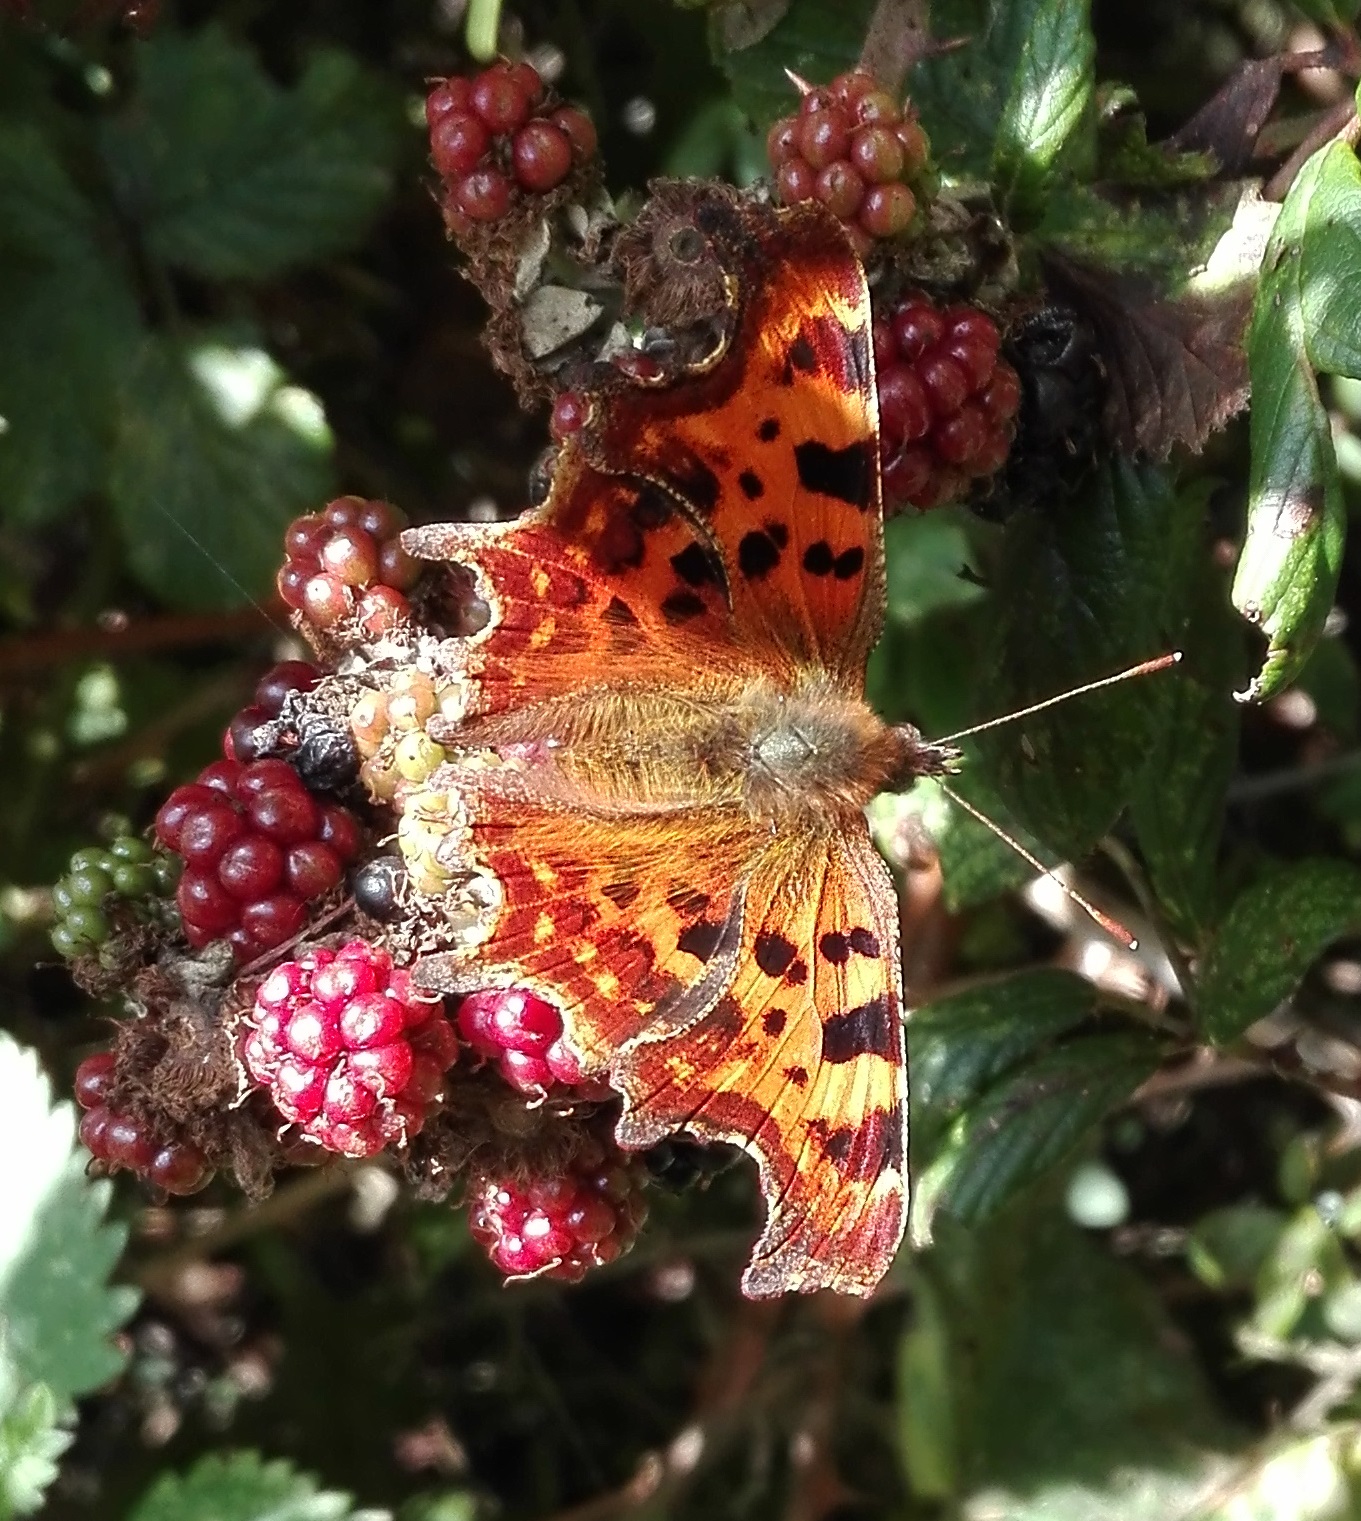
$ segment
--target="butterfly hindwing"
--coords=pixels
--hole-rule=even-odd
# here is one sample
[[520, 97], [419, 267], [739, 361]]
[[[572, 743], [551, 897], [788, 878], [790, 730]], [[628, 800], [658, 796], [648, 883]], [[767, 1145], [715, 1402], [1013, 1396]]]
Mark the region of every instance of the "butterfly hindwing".
[[860, 820], [811, 840], [769, 849], [742, 887], [740, 943], [727, 989], [702, 1016], [673, 1023], [664, 1016], [623, 1049], [612, 1077], [627, 1097], [618, 1135], [626, 1145], [645, 1145], [679, 1129], [702, 1140], [734, 1143], [757, 1157], [768, 1206], [767, 1222], [742, 1285], [750, 1295], [828, 1287], [847, 1292], [867, 1293], [884, 1273], [900, 1242], [906, 1218], [906, 1070], [898, 958], [897, 900], [890, 877]]

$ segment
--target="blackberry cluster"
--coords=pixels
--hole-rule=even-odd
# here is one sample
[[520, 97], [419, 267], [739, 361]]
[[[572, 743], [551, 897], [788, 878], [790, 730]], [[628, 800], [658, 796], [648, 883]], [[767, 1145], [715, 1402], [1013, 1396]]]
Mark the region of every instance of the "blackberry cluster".
[[909, 102], [901, 105], [867, 73], [855, 71], [839, 75], [829, 86], [806, 89], [796, 113], [777, 121], [770, 129], [766, 145], [780, 201], [787, 205], [813, 200], [821, 202], [843, 223], [862, 257], [877, 239], [897, 238], [908, 231], [917, 213], [919, 197], [926, 193], [931, 145]]
[[326, 632], [353, 618], [362, 634], [375, 639], [411, 617], [407, 595], [420, 575], [421, 566], [401, 548], [399, 536], [407, 521], [403, 512], [386, 502], [347, 496], [331, 501], [321, 513], [301, 516], [290, 525], [285, 536], [285, 561], [276, 579], [280, 598], [312, 628]]
[[518, 193], [543, 194], [553, 190], [596, 154], [597, 136], [590, 118], [574, 107], [552, 103], [537, 71], [529, 63], [500, 61], [474, 77], [451, 77], [439, 83], [427, 97], [426, 114], [434, 166], [446, 183], [448, 202], [454, 211], [473, 222], [495, 222], [508, 215]]
[[887, 317], [875, 320], [874, 333], [884, 494], [889, 510], [908, 504], [924, 509], [964, 498], [972, 481], [994, 475], [1006, 463], [1021, 397], [1020, 381], [1011, 366], [999, 356], [1001, 338], [995, 321], [983, 311], [965, 304], [937, 308], [925, 294], [913, 291], [902, 298]]
[[540, 1276], [578, 1283], [590, 1268], [611, 1262], [631, 1248], [647, 1215], [643, 1170], [617, 1150], [591, 1137], [568, 1167], [526, 1178], [484, 1176], [475, 1182], [469, 1197], [469, 1222], [474, 1237], [484, 1246], [493, 1264], [509, 1278]]
[[108, 1100], [115, 1073], [115, 1058], [112, 1052], [99, 1052], [85, 1059], [76, 1071], [73, 1093], [84, 1112], [79, 1127], [80, 1140], [90, 1152], [99, 1171], [106, 1174], [129, 1170], [169, 1195], [188, 1195], [197, 1192], [209, 1182], [213, 1173], [201, 1151], [189, 1141], [165, 1141], [139, 1119], [111, 1108]]
[[119, 836], [107, 848], [87, 847], [74, 853], [65, 874], [53, 887], [53, 901], [56, 917], [50, 940], [59, 954], [68, 959], [97, 952], [113, 932], [109, 912], [120, 902], [131, 905], [169, 897], [174, 891], [177, 873], [173, 859], [152, 849], [145, 841], [132, 836]]
[[277, 758], [244, 764], [225, 758], [205, 768], [194, 783], [175, 788], [156, 815], [155, 830], [159, 842], [186, 863], [175, 894], [187, 939], [196, 948], [225, 937], [242, 963], [279, 946], [301, 932], [308, 922], [307, 904], [336, 888], [362, 843], [358, 822], [346, 808], [314, 799], [291, 766]]
[[495, 1062], [503, 1078], [518, 1091], [538, 1099], [574, 1089], [574, 1097], [603, 1100], [613, 1096], [608, 1084], [587, 1079], [577, 1058], [565, 1047], [562, 1015], [551, 1003], [523, 989], [487, 989], [464, 996], [457, 1009], [458, 1033], [476, 1055]]
[[392, 1143], [403, 1144], [420, 1131], [459, 1049], [439, 997], [415, 989], [406, 970], [394, 966], [388, 951], [356, 939], [335, 951], [319, 946], [277, 967], [259, 987], [241, 1046], [242, 1061], [251, 1078], [266, 1089], [280, 1115], [310, 1141], [330, 1151], [352, 1157], [371, 1157]]

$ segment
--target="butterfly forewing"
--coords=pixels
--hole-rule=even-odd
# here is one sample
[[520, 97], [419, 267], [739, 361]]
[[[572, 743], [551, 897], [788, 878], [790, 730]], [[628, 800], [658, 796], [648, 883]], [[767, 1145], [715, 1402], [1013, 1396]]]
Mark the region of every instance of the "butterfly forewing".
[[737, 625], [745, 644], [777, 668], [810, 664], [849, 678], [858, 691], [866, 658], [882, 624], [882, 530], [869, 299], [863, 271], [836, 223], [806, 205], [769, 221], [755, 252], [736, 276], [745, 299], [720, 359], [701, 376], [654, 394], [640, 389], [619, 394], [593, 425], [587, 446], [596, 458], [660, 484], [708, 528], [723, 564]]

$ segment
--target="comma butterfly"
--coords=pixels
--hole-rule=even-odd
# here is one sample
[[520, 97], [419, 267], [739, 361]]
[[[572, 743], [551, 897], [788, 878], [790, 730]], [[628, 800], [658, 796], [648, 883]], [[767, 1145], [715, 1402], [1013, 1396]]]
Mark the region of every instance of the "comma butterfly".
[[588, 391], [586, 421], [562, 443], [546, 502], [509, 525], [431, 525], [402, 535], [411, 554], [465, 567], [491, 614], [480, 633], [439, 643], [435, 663], [466, 695], [464, 711], [429, 727], [451, 756], [428, 784], [448, 809], [442, 864], [485, 883], [484, 907], [464, 945], [453, 930], [418, 963], [417, 979], [444, 992], [511, 983], [533, 989], [563, 1010], [568, 1042], [588, 1073], [605, 1073], [624, 1099], [618, 1141], [639, 1148], [676, 1133], [740, 1146], [756, 1158], [769, 1214], [742, 1282], [748, 1296], [824, 1288], [868, 1294], [892, 1262], [907, 1216], [907, 1084], [895, 885], [872, 843], [863, 808], [877, 791], [951, 768], [956, 752], [879, 719], [864, 699], [865, 667], [884, 615], [885, 576], [869, 297], [863, 270], [837, 223], [814, 205], [778, 210], [696, 190], [678, 256], [719, 269], [724, 297], [716, 345], [649, 382], [623, 375]]

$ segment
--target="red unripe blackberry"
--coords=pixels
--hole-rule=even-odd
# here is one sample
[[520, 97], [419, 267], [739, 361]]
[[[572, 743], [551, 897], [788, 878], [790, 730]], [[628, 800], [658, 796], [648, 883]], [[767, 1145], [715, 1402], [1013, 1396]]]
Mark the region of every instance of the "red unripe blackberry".
[[540, 1097], [562, 1088], [575, 1088], [577, 1097], [607, 1098], [612, 1090], [600, 1079], [587, 1079], [580, 1064], [566, 1045], [562, 1015], [554, 1005], [524, 989], [485, 989], [465, 996], [456, 1011], [459, 1034], [476, 1054], [496, 1062], [504, 1079], [520, 1092]]
[[866, 74], [855, 72], [839, 76], [830, 86], [807, 89], [795, 114], [774, 123], [767, 136], [767, 154], [775, 175], [777, 196], [786, 206], [816, 198], [841, 220], [858, 251], [867, 252], [873, 239], [895, 238], [908, 231], [917, 213], [917, 194], [928, 190], [923, 178], [928, 167], [929, 145], [910, 108], [902, 108]]
[[470, 102], [477, 115], [491, 132], [498, 134], [512, 133], [526, 122], [533, 102], [533, 95], [525, 90], [523, 75], [517, 78], [507, 66], [495, 65], [482, 73], [473, 83]]
[[512, 199], [512, 185], [506, 174], [494, 167], [481, 167], [462, 178], [455, 187], [454, 200], [459, 210], [474, 221], [494, 221], [503, 218], [509, 211]]
[[392, 1143], [403, 1144], [421, 1129], [446, 1071], [457, 1055], [457, 1042], [438, 996], [415, 989], [406, 970], [394, 967], [389, 953], [364, 941], [350, 941], [338, 951], [318, 947], [276, 968], [260, 986], [240, 1050], [247, 1073], [266, 1089], [283, 1118], [318, 1146], [349, 1156], [372, 1156]]
[[572, 143], [561, 129], [547, 122], [531, 121], [515, 135], [513, 146], [513, 163], [516, 180], [525, 189], [536, 192], [545, 192], [552, 189], [566, 178], [572, 167]]
[[421, 566], [401, 549], [399, 538], [406, 517], [389, 503], [350, 496], [331, 501], [321, 514], [310, 514], [294, 521], [285, 534], [286, 559], [275, 582], [282, 600], [318, 630], [329, 630], [354, 617], [362, 624], [365, 616], [364, 598], [370, 596], [367, 613], [371, 622], [380, 605], [385, 611], [380, 632], [385, 632], [410, 613], [404, 594], [414, 585]]
[[430, 92], [426, 101], [426, 115], [427, 125], [432, 128], [441, 120], [453, 112], [467, 112], [470, 108], [471, 102], [472, 82], [465, 78], [455, 76], [443, 81]]
[[117, 1068], [113, 1052], [99, 1052], [85, 1059], [76, 1070], [74, 1094], [83, 1111], [78, 1137], [92, 1155], [96, 1169], [109, 1175], [122, 1170], [132, 1171], [168, 1194], [189, 1195], [203, 1188], [213, 1174], [200, 1150], [187, 1140], [165, 1141], [138, 1119], [110, 1107], [108, 1101]]
[[82, 1109], [92, 1109], [105, 1103], [115, 1073], [116, 1061], [111, 1050], [93, 1054], [82, 1061], [76, 1071], [74, 1082], [74, 1096]]
[[474, 1183], [469, 1200], [469, 1226], [497, 1268], [510, 1279], [540, 1276], [578, 1283], [590, 1268], [611, 1262], [630, 1249], [646, 1216], [645, 1171], [621, 1153], [592, 1140], [564, 1171], [525, 1178], [483, 1176]]
[[175, 893], [189, 944], [199, 948], [218, 938], [228, 938], [239, 959], [248, 960], [293, 938], [307, 926], [307, 903], [339, 886], [347, 864], [357, 855], [361, 839], [357, 820], [339, 805], [317, 803], [290, 765], [280, 759], [266, 758], [245, 765], [229, 760], [218, 761], [201, 773], [199, 781], [174, 790], [158, 813], [155, 827], [159, 841], [188, 862]]
[[874, 322], [874, 348], [880, 408], [881, 462], [885, 502], [891, 508], [909, 503], [923, 509], [967, 495], [970, 481], [994, 474], [1006, 460], [1021, 399], [1019, 378], [1000, 356], [1000, 332], [988, 313], [962, 304], [939, 309], [925, 294], [914, 292], [902, 297], [893, 311]]
[[574, 161], [579, 164], [587, 162], [594, 157], [598, 149], [598, 135], [592, 119], [582, 111], [574, 107], [563, 106], [550, 113], [548, 120], [566, 135], [572, 147]]
[[911, 190], [904, 184], [895, 182], [890, 184], [871, 185], [866, 191], [857, 216], [857, 223], [861, 230], [873, 238], [890, 239], [906, 232], [916, 212], [916, 200]]
[[437, 170], [444, 178], [451, 178], [471, 172], [491, 147], [492, 136], [485, 124], [470, 112], [451, 112], [432, 126], [430, 134], [431, 156]]
[[574, 166], [585, 164], [597, 151], [596, 129], [585, 114], [573, 107], [552, 104], [534, 67], [523, 61], [513, 64], [498, 62], [470, 80], [446, 80], [429, 93], [426, 109], [433, 164], [445, 182], [446, 213], [454, 229], [466, 231], [469, 224], [491, 223], [506, 217], [520, 194], [546, 194], [567, 180]]

